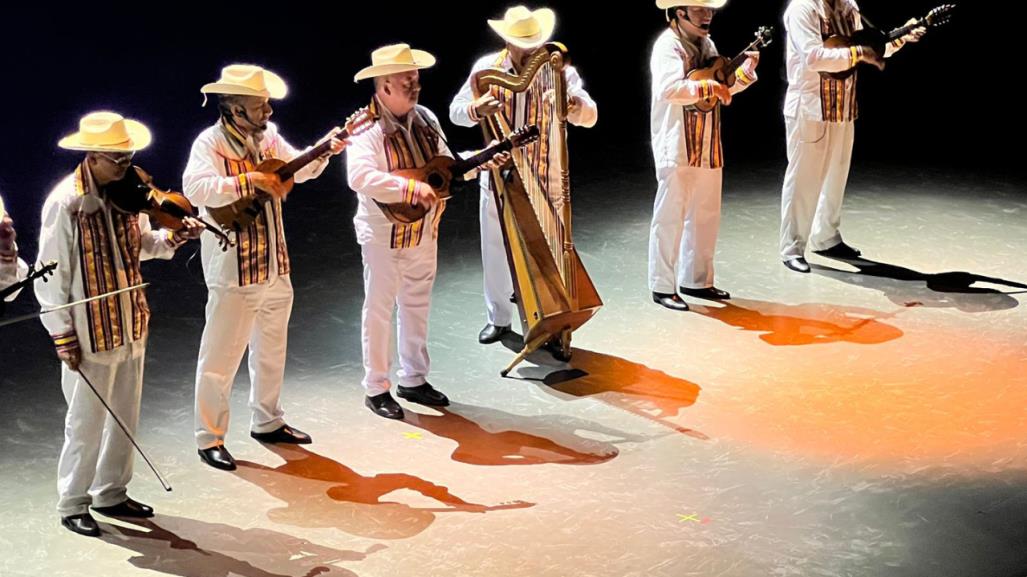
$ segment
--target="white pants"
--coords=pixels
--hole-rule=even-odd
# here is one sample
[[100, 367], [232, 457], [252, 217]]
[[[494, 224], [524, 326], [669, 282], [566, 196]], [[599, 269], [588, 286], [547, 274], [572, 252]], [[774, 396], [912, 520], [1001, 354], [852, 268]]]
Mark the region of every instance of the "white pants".
[[788, 164], [782, 191], [780, 252], [783, 260], [804, 256], [807, 242], [813, 250], [825, 250], [843, 242], [839, 231], [843, 198], [849, 173], [854, 137], [854, 122], [825, 122], [786, 117], [787, 149]]
[[481, 250], [483, 269], [483, 284], [488, 323], [497, 326], [511, 326], [515, 306], [510, 299], [514, 292], [504, 241], [502, 229], [494, 194], [490, 188], [481, 187], [479, 212], [481, 236]]
[[[127, 484], [132, 478], [134, 451], [130, 441], [80, 376], [62, 363], [62, 388], [68, 407], [65, 422], [65, 438], [58, 464], [58, 513], [61, 517], [88, 513], [89, 506], [104, 507], [116, 505], [127, 499]], [[143, 378], [145, 342], [134, 342], [126, 348], [94, 354], [83, 351], [80, 369], [134, 436], [138, 426]]]
[[251, 431], [261, 433], [274, 431], [285, 423], [280, 401], [287, 351], [288, 326], [293, 302], [293, 290], [289, 276], [278, 276], [268, 283], [244, 287], [210, 288], [206, 308], [206, 322], [201, 342], [196, 377], [195, 404], [195, 435], [198, 447], [204, 449], [223, 444], [229, 424], [231, 388], [244, 352], [249, 346], [248, 365], [251, 385], [249, 399], [251, 412]]
[[693, 288], [706, 288], [714, 286], [714, 257], [720, 221], [722, 185], [722, 169], [714, 169], [680, 166], [657, 169], [658, 187], [651, 225], [649, 247], [649, 287], [652, 292], [674, 294], [678, 287]]
[[361, 247], [362, 252], [365, 296], [362, 313], [362, 352], [365, 375], [362, 383], [368, 396], [376, 396], [389, 390], [392, 355], [391, 343], [393, 313], [397, 310], [400, 369], [398, 373], [400, 386], [413, 387], [425, 384], [431, 366], [427, 347], [428, 325], [432, 290], [436, 274], [437, 244], [434, 239], [424, 238], [419, 246], [402, 249], [392, 249], [387, 246], [366, 244]]

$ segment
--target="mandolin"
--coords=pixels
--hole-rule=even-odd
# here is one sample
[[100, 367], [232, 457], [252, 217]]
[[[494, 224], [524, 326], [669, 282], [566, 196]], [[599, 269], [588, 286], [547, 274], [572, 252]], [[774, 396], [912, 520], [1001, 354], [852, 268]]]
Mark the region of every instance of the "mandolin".
[[[732, 59], [722, 56], [715, 57], [706, 67], [694, 69], [687, 74], [687, 78], [694, 81], [713, 80], [725, 85], [729, 88], [734, 85], [736, 78], [736, 72], [745, 62], [748, 57], [747, 53], [769, 45], [773, 39], [773, 27], [760, 27], [755, 34], [756, 39]], [[690, 106], [690, 108], [706, 113], [712, 111], [719, 103], [719, 99], [715, 96], [700, 101]]]
[[[453, 179], [462, 175], [490, 161], [496, 154], [509, 151], [516, 147], [521, 147], [533, 142], [539, 138], [539, 128], [533, 124], [521, 128], [514, 132], [506, 139], [466, 159], [456, 159], [446, 156], [436, 156], [423, 166], [418, 168], [394, 170], [390, 174], [425, 183], [432, 187], [440, 200], [451, 197], [450, 187]], [[422, 220], [429, 210], [422, 206], [406, 202], [386, 203], [375, 201], [384, 213], [387, 219], [396, 224], [409, 224]]]
[[[925, 16], [909, 24], [885, 33], [879, 29], [867, 26], [850, 36], [835, 35], [828, 38], [824, 41], [824, 47], [829, 49], [840, 48], [850, 48], [854, 46], [866, 46], [871, 48], [883, 59], [888, 44], [902, 38], [913, 30], [922, 27], [928, 29], [942, 25], [950, 21], [955, 5], [947, 4], [933, 9]], [[845, 80], [855, 74], [856, 66], [843, 71], [820, 74], [835, 80]]]

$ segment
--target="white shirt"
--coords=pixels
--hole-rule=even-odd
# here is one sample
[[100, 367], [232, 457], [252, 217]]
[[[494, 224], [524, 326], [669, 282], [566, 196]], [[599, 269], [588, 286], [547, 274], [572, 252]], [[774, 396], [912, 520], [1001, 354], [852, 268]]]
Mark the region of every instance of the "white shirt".
[[[390, 246], [401, 248], [410, 243], [395, 242], [398, 230], [374, 201], [389, 204], [405, 201], [410, 183], [409, 179], [390, 174], [390, 162], [387, 156], [386, 137], [400, 137], [407, 144], [415, 166], [422, 166], [428, 162], [430, 153], [412, 142], [415, 127], [428, 137], [437, 136], [437, 156], [454, 157], [447, 144], [436, 116], [425, 107], [419, 105], [400, 122], [385, 106], [379, 106], [380, 118], [370, 129], [350, 139], [350, 143], [346, 150], [347, 166], [347, 180], [350, 188], [357, 193], [358, 205], [353, 221], [358, 243]], [[422, 231], [420, 238], [436, 239], [438, 219], [444, 209], [444, 201], [433, 206], [424, 219], [431, 229]]]
[[[239, 165], [245, 161], [257, 164], [239, 153], [229, 141], [219, 122], [203, 131], [193, 143], [188, 163], [183, 175], [184, 194], [200, 211], [201, 217], [210, 218], [206, 207], [219, 207], [228, 205], [242, 198], [241, 190], [248, 185], [238, 177], [239, 172], [249, 171]], [[258, 251], [261, 259], [267, 257], [271, 263], [264, 282], [269, 282], [282, 273], [283, 264], [278, 259], [278, 237], [284, 238], [284, 230], [279, 229], [281, 223], [280, 202], [268, 200], [263, 207], [269, 217], [266, 244], [256, 245], [244, 249], [241, 242], [234, 248], [222, 251], [215, 236], [207, 233], [201, 235], [201, 247], [204, 276], [208, 287], [236, 287], [252, 284], [249, 279], [240, 279], [239, 256], [241, 250]], [[275, 123], [269, 123], [259, 147], [264, 160], [274, 158], [287, 161], [301, 154], [280, 135]], [[329, 159], [321, 157], [295, 173], [294, 180], [299, 183], [315, 178], [321, 174], [327, 165]]]
[[[652, 82], [651, 93], [651, 143], [655, 164], [658, 169], [679, 166], [688, 166], [690, 162], [687, 142], [688, 132], [685, 108], [711, 96], [712, 92], [708, 82], [687, 79], [687, 74], [696, 67], [698, 63], [692, 63], [675, 29], [669, 26], [657, 39], [653, 47], [650, 64]], [[698, 131], [696, 138], [701, 148], [699, 166], [710, 168], [711, 157], [719, 148], [719, 117], [712, 111], [701, 115], [711, 127]], [[747, 59], [730, 90], [732, 94], [740, 92], [757, 80], [751, 61]], [[703, 51], [702, 57], [711, 58], [718, 55], [715, 44], [708, 36], [699, 43]]]
[[[97, 188], [88, 170], [80, 169], [61, 181], [49, 195], [43, 207], [38, 259], [42, 263], [57, 261], [58, 266], [49, 281], [36, 280], [35, 293], [43, 310], [139, 283], [138, 263], [131, 262], [132, 254], [125, 251], [114, 221], [115, 209], [95, 192]], [[53, 338], [76, 339], [84, 352], [91, 352], [93, 348], [102, 347], [103, 336], [118, 333], [106, 350], [127, 349], [126, 345], [145, 338], [149, 310], [145, 305], [145, 296], [138, 291], [130, 291], [111, 298], [43, 315], [41, 321]], [[174, 242], [169, 231], [152, 230], [147, 215], [137, 215], [135, 228], [138, 232], [139, 261], [156, 258], [171, 259], [179, 243]], [[107, 247], [87, 246], [80, 222], [89, 222], [97, 227], [95, 238], [107, 237]], [[138, 339], [132, 323], [141, 318], [142, 330]], [[95, 286], [87, 292], [86, 285], [96, 283], [99, 277], [105, 286]], [[83, 261], [97, 263], [87, 269]], [[136, 234], [129, 229], [128, 235]]]
[[[4, 289], [26, 278], [28, 270], [28, 266], [21, 258], [17, 258], [14, 262], [4, 262], [0, 261], [0, 290]], [[21, 291], [17, 291], [8, 296], [6, 300], [8, 302], [13, 301]]]
[[[459, 126], [472, 127], [478, 125], [478, 119], [471, 110], [474, 99], [471, 83], [475, 74], [485, 69], [498, 69], [511, 74], [515, 74], [513, 63], [507, 51], [491, 53], [478, 59], [473, 66], [470, 74], [450, 105], [450, 121]], [[565, 71], [568, 97], [577, 97], [581, 105], [574, 111], [568, 113], [567, 121], [573, 125], [589, 128], [595, 125], [598, 119], [597, 105], [585, 89], [580, 75], [574, 66], [566, 66]], [[511, 128], [516, 129], [524, 126], [527, 113], [527, 100], [521, 93], [515, 96], [513, 118], [509, 119]], [[556, 190], [553, 186], [558, 180], [561, 173], [559, 166], [559, 156], [554, 148], [550, 157], [551, 190]], [[490, 171], [483, 171], [479, 176], [480, 186], [486, 190], [490, 187]], [[504, 56], [500, 65], [495, 64]]]
[[[478, 125], [478, 120], [470, 109], [474, 99], [471, 83], [476, 73], [493, 67], [512, 74], [516, 73], [508, 53], [498, 68], [496, 64], [501, 52], [494, 52], [480, 58], [474, 64], [468, 78], [450, 105], [450, 121], [459, 126], [472, 127]], [[574, 112], [568, 114], [568, 122], [574, 125], [589, 128], [595, 125], [598, 119], [597, 105], [585, 89], [580, 75], [574, 66], [566, 66], [565, 71], [568, 97], [578, 97], [582, 105]], [[516, 128], [522, 125], [524, 116], [523, 99], [520, 99], [515, 121], [512, 126]]]
[[[785, 10], [784, 19], [787, 40], [786, 53], [786, 64], [788, 83], [783, 112], [786, 117], [820, 121], [824, 120], [821, 85], [822, 79], [821, 73], [839, 72], [847, 70], [856, 65], [861, 51], [848, 48], [829, 49], [824, 47], [824, 25], [829, 23], [839, 33], [844, 28], [850, 28], [854, 31], [862, 28], [858, 6], [855, 0], [834, 0], [834, 9], [829, 11], [826, 0], [792, 0]], [[902, 42], [893, 42], [886, 47], [885, 58], [890, 57], [901, 48]], [[856, 83], [856, 74], [844, 82]], [[843, 105], [855, 106], [854, 102]]]
[[[28, 268], [27, 264], [20, 258], [15, 258], [15, 260], [8, 262], [0, 259], [0, 291], [23, 279], [27, 276]], [[18, 295], [20, 291], [12, 294], [7, 297], [6, 301], [13, 301]], [[0, 211], [0, 220], [4, 217], [3, 211]], [[13, 250], [17, 251], [16, 243]], [[0, 201], [0, 207], [4, 202]]]

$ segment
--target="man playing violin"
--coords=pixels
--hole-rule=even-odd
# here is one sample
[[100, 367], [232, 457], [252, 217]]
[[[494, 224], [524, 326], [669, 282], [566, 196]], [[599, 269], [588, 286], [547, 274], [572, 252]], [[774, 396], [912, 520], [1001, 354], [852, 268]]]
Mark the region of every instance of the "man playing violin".
[[[196, 137], [183, 178], [184, 194], [206, 214], [208, 208], [223, 207], [262, 191], [269, 195], [256, 219], [237, 233], [235, 250], [222, 251], [216, 239], [209, 234], [201, 240], [203, 269], [208, 291], [205, 326], [200, 347], [196, 377], [195, 408], [195, 437], [201, 461], [218, 469], [233, 470], [237, 466], [224, 444], [229, 422], [230, 391], [243, 354], [249, 346], [251, 437], [267, 443], [311, 443], [310, 435], [286, 425], [280, 399], [286, 358], [287, 330], [293, 302], [290, 265], [282, 218], [282, 200], [288, 188], [276, 174], [255, 170], [262, 161], [270, 158], [289, 160], [301, 154], [284, 139], [269, 119], [273, 111], [269, 99], [283, 99], [288, 89], [280, 76], [256, 66], [238, 64], [225, 67], [219, 81], [202, 86], [201, 93], [218, 95], [219, 121]], [[296, 183], [319, 177], [327, 165], [329, 156], [343, 151], [346, 141], [333, 138], [337, 128], [321, 139], [331, 141], [329, 153], [295, 173]]]
[[[6, 213], [2, 197], [0, 197], [0, 291], [24, 279], [28, 272], [27, 264], [18, 257], [17, 237], [12, 218]], [[8, 301], [14, 300], [17, 296], [17, 292], [6, 297]]]
[[[733, 95], [745, 89], [757, 80], [756, 71], [760, 53], [753, 51], [738, 70], [726, 71], [735, 78], [732, 86], [713, 80], [694, 80], [687, 77], [691, 71], [701, 68], [719, 54], [708, 33], [716, 11], [725, 4], [727, 0], [657, 0], [656, 6], [665, 11], [668, 27], [658, 38], [653, 48], [650, 65], [652, 78], [651, 139], [658, 185], [650, 231], [648, 283], [654, 302], [672, 310], [687, 311], [689, 307], [679, 294], [708, 299], [721, 300], [730, 298], [728, 293], [714, 286], [714, 259], [720, 219], [723, 157], [720, 130], [720, 104], [729, 105]], [[712, 97], [719, 99], [708, 111], [698, 110], [695, 105]]]
[[839, 231], [842, 203], [849, 172], [854, 138], [854, 122], [857, 116], [856, 87], [857, 73], [838, 79], [827, 75], [852, 69], [861, 63], [868, 63], [880, 69], [884, 68], [884, 60], [896, 52], [907, 42], [917, 42], [927, 30], [915, 27], [909, 34], [887, 45], [883, 55], [868, 45], [842, 48], [826, 48], [824, 40], [836, 35], [850, 36], [863, 26], [856, 0], [791, 0], [785, 11], [784, 21], [787, 37], [786, 61], [788, 84], [784, 106], [788, 164], [782, 189], [780, 255], [785, 267], [800, 273], [810, 273], [810, 267], [805, 258], [807, 242], [816, 254], [833, 258], [858, 258], [861, 252], [845, 243]]
[[[58, 511], [63, 526], [80, 535], [99, 536], [100, 530], [88, 509], [113, 517], [150, 517], [153, 509], [128, 497], [126, 487], [132, 476], [133, 455], [130, 440], [107, 415], [104, 406], [84, 381], [88, 379], [132, 433], [138, 425], [149, 312], [144, 290], [135, 290], [40, 317], [52, 338], [62, 365], [62, 387], [68, 406], [65, 424], [65, 438], [58, 465]], [[39, 262], [57, 261], [59, 266], [52, 280], [35, 282], [35, 293], [43, 310], [141, 284], [140, 261], [154, 258], [169, 259], [180, 245], [202, 233], [202, 224], [185, 217], [181, 231], [152, 230], [148, 219], [115, 205], [111, 192], [131, 167], [133, 154], [149, 145], [152, 136], [144, 125], [111, 112], [94, 112], [80, 119], [79, 131], [62, 139], [58, 145], [65, 149], [85, 152], [85, 157], [73, 173], [59, 183], [44, 203], [39, 244]]]

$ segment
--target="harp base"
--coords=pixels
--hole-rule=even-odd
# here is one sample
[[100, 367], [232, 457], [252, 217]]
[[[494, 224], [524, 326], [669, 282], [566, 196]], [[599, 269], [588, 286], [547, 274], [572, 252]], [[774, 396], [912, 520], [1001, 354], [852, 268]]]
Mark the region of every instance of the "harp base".
[[515, 367], [526, 359], [528, 355], [537, 350], [551, 338], [555, 336], [548, 333], [543, 333], [538, 335], [532, 340], [526, 343], [524, 347], [507, 367], [500, 372], [500, 376], [505, 378]]

